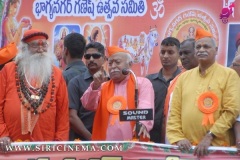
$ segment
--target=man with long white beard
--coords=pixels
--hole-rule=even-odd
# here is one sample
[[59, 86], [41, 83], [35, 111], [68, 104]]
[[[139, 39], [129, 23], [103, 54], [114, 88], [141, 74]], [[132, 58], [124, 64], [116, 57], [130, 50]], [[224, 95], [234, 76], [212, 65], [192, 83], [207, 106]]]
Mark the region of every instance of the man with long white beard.
[[32, 29], [26, 31], [22, 40], [21, 50], [18, 54], [14, 62], [7, 63], [0, 73], [0, 150], [4, 150], [6, 145], [10, 145], [11, 142], [18, 141], [61, 141], [68, 140], [69, 129], [68, 98], [66, 84], [59, 69], [54, 66], [53, 67], [52, 54], [48, 52], [48, 45], [47, 43], [48, 35], [40, 30]]

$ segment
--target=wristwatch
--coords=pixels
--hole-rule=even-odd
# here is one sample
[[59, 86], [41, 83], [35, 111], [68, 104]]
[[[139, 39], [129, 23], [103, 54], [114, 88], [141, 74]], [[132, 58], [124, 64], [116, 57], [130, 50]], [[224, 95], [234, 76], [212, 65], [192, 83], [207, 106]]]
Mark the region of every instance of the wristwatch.
[[206, 133], [212, 136], [212, 138], [217, 137], [210, 131], [209, 131]]

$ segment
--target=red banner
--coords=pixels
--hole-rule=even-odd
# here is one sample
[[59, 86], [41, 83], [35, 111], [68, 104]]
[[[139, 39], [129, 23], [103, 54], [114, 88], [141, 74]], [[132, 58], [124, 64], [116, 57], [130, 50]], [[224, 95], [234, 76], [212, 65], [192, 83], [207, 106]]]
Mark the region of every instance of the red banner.
[[[139, 142], [119, 141], [109, 142], [111, 141], [103, 142], [34, 142], [27, 142], [12, 143], [12, 145], [7, 148], [7, 152], [3, 154], [0, 154], [0, 159], [3, 160], [139, 160], [143, 159], [148, 160], [178, 160], [182, 159], [187, 160], [199, 160], [200, 159], [192, 154], [193, 152], [194, 146], [188, 153], [179, 151], [177, 146], [160, 144]], [[237, 148], [217, 147], [209, 147], [209, 155], [200, 158], [202, 160], [224, 160], [228, 159], [235, 160], [240, 159], [240, 155], [237, 154]]]
[[211, 1], [187, 0], [115, 0], [93, 0], [89, 1], [85, 0], [18, 0], [15, 5], [9, 5], [12, 0], [0, 0], [0, 18], [1, 24], [0, 41], [2, 46], [12, 41], [19, 43], [24, 31], [30, 27], [41, 29], [45, 31], [49, 36], [49, 46], [52, 51], [57, 56], [56, 65], [64, 67], [61, 55], [63, 48], [63, 38], [69, 33], [74, 32], [78, 32], [84, 35], [88, 42], [93, 41], [101, 42], [104, 46], [117, 45], [130, 51], [134, 61], [133, 69], [137, 75], [143, 76], [158, 71], [161, 66], [159, 58], [160, 46], [161, 41], [168, 36], [176, 37], [181, 41], [186, 39], [195, 37], [196, 28], [200, 27], [211, 32], [214, 36], [218, 45], [218, 50], [217, 61], [224, 65], [229, 66], [237, 50], [236, 45], [236, 36], [240, 31], [240, 25], [239, 21], [240, 17], [240, 1], [234, 0], [217, 0]]

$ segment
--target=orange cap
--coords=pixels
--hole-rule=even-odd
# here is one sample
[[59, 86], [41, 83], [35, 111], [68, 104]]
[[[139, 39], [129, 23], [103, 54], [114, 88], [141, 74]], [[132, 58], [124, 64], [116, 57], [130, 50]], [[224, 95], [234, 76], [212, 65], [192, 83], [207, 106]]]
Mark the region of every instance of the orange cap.
[[10, 43], [6, 46], [5, 47], [0, 49], [0, 63], [1, 65], [6, 63], [12, 59], [16, 56], [18, 50], [16, 45], [13, 41], [12, 43]]
[[196, 41], [202, 38], [209, 37], [213, 37], [213, 35], [209, 32], [201, 28], [199, 28], [196, 30], [196, 34], [195, 39]]
[[111, 46], [107, 47], [107, 49], [109, 57], [113, 55], [114, 54], [119, 53], [122, 52], [120, 53], [125, 53], [129, 54], [130, 52], [126, 50], [124, 50], [124, 49], [117, 46]]
[[37, 29], [28, 29], [30, 30], [26, 30], [24, 33], [22, 40], [24, 42], [28, 42], [39, 39], [46, 39], [46, 40], [48, 39], [48, 35], [45, 33]]

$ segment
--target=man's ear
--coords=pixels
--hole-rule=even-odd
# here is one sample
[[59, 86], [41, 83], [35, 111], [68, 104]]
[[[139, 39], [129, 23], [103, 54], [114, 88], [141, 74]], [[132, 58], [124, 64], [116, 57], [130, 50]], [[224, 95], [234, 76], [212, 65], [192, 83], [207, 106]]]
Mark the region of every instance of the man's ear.
[[63, 55], [67, 56], [69, 53], [68, 49], [65, 47], [63, 53]]
[[218, 53], [218, 47], [215, 47], [216, 52], [216, 56]]

